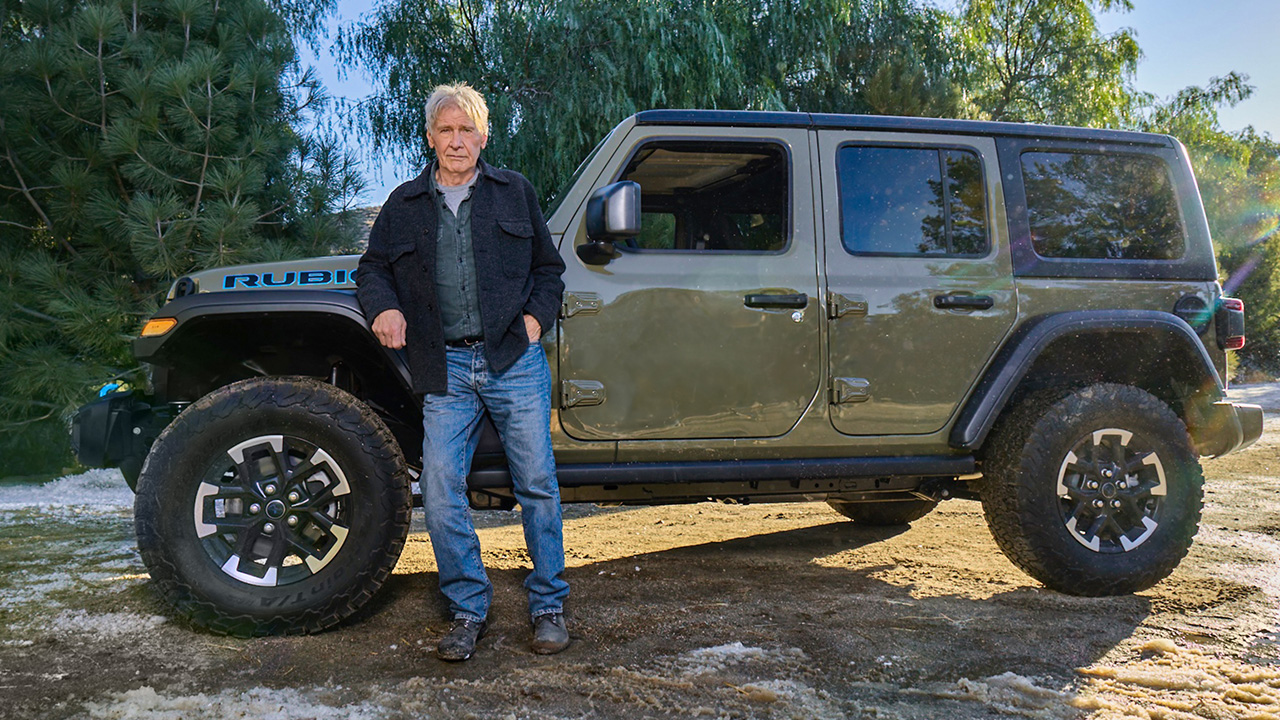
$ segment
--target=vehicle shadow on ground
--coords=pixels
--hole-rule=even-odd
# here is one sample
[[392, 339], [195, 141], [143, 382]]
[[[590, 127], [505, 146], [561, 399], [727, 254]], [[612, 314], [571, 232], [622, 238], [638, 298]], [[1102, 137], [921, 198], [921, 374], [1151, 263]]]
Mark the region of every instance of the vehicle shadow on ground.
[[[738, 642], [748, 646], [800, 649], [829, 683], [894, 680], [908, 684], [985, 677], [1009, 671], [1069, 679], [1128, 637], [1151, 612], [1151, 599], [1134, 595], [1106, 598], [1077, 598], [1042, 589], [1028, 578], [1024, 587], [975, 596], [917, 594], [912, 584], [882, 579], [898, 565], [850, 566], [842, 553], [893, 537], [903, 530], [866, 528], [840, 521], [821, 525], [634, 555], [571, 567], [566, 574], [574, 590], [569, 607], [575, 644], [559, 661], [602, 666], [641, 665], [657, 657]], [[437, 576], [432, 572], [397, 574], [371, 606], [340, 628], [313, 638], [264, 640], [263, 657], [275, 652], [293, 653], [306, 644], [332, 645], [376, 655], [386, 651], [388, 636], [408, 645], [410, 653], [391, 652], [379, 672], [392, 679], [426, 674], [478, 678], [549, 660], [529, 654], [523, 568], [489, 572], [495, 587], [490, 633], [471, 663], [446, 666], [431, 655], [434, 642], [447, 627], [444, 602], [436, 590]], [[327, 671], [323, 662], [311, 670], [322, 678]], [[331, 654], [312, 650], [306, 655], [323, 658]]]

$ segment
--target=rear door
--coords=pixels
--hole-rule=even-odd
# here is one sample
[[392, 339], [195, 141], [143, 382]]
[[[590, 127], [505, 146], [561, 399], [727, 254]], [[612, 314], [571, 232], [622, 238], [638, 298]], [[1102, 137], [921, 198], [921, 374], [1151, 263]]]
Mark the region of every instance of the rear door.
[[837, 431], [851, 435], [924, 434], [938, 432], [948, 423], [1013, 324], [1017, 312], [995, 143], [987, 138], [834, 131], [821, 131], [819, 141], [823, 178], [824, 236], [829, 325], [830, 419]]
[[[823, 321], [817, 293], [817, 266], [808, 132], [804, 129], [674, 128], [647, 126], [633, 128], [599, 185], [621, 180], [637, 181], [642, 189], [642, 233], [605, 265], [589, 266], [567, 251], [566, 290], [560, 337], [561, 425], [571, 437], [586, 440], [741, 438], [778, 436], [792, 428], [816, 395], [823, 365], [818, 341]], [[586, 241], [582, 217], [571, 222], [567, 236], [576, 245]]]

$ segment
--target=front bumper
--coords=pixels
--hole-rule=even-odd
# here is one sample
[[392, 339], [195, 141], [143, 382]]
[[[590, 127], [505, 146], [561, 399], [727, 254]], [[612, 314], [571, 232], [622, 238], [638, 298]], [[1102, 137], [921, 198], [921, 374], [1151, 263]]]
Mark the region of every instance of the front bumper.
[[1257, 405], [1238, 403], [1223, 400], [1204, 406], [1199, 412], [1189, 413], [1188, 427], [1199, 455], [1217, 457], [1242, 449], [1252, 444], [1261, 436], [1263, 428], [1263, 410]]
[[154, 406], [150, 397], [130, 391], [109, 394], [78, 409], [72, 422], [72, 449], [81, 464], [91, 467], [120, 467], [131, 488], [135, 483], [144, 459], [155, 439], [176, 413], [178, 408], [167, 405]]

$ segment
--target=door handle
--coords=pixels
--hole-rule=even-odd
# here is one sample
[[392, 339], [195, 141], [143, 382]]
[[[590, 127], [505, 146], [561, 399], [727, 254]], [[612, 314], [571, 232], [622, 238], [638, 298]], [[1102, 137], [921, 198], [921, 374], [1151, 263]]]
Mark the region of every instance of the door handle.
[[745, 296], [745, 306], [753, 308], [774, 308], [803, 309], [807, 307], [808, 297], [804, 292], [797, 294], [749, 294]]
[[943, 309], [983, 310], [990, 309], [994, 304], [994, 299], [988, 296], [982, 296], [950, 294], [935, 296], [933, 300], [934, 308]]

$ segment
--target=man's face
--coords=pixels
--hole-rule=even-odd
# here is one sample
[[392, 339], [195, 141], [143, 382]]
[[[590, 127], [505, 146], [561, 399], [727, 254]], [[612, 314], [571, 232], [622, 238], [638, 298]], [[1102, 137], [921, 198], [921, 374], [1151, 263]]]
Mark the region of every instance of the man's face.
[[440, 166], [448, 174], [458, 176], [469, 176], [476, 166], [480, 152], [487, 144], [487, 136], [480, 131], [469, 115], [454, 103], [449, 103], [441, 108], [428, 134], [428, 145], [436, 152]]

